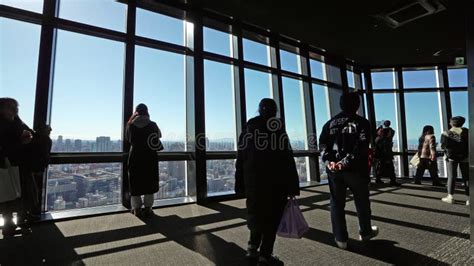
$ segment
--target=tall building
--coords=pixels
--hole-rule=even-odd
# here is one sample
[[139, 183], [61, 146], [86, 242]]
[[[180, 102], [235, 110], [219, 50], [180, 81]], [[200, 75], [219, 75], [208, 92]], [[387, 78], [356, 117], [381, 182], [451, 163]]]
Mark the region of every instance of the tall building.
[[74, 151], [77, 152], [81, 152], [82, 150], [82, 140], [78, 139], [77, 138], [74, 142]]
[[101, 136], [96, 138], [96, 151], [99, 152], [109, 152], [111, 149], [111, 142], [110, 137]]

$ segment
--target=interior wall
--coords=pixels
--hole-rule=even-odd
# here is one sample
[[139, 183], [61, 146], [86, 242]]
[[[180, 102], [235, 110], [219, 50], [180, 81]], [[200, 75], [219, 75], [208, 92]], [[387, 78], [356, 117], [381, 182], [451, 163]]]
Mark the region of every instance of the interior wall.
[[[473, 203], [474, 183], [474, 109], [471, 104], [474, 103], [474, 16], [467, 16], [466, 27], [466, 37], [467, 41], [466, 48], [467, 53], [468, 73], [468, 99], [470, 104], [468, 105], [469, 111], [469, 118], [470, 122], [469, 126], [470, 130], [470, 170], [469, 174], [470, 178], [469, 180], [470, 192], [470, 202]], [[472, 215], [474, 212], [474, 208], [472, 204], [470, 205], [471, 221], [471, 241], [474, 242], [474, 215]], [[471, 7], [466, 10], [474, 10], [474, 3], [470, 1], [469, 5]], [[471, 253], [474, 254], [474, 245]]]

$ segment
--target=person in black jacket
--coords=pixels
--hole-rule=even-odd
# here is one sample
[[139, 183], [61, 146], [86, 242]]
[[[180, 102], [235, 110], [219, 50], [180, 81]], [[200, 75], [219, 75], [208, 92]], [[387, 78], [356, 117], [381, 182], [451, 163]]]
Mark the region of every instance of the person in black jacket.
[[390, 127], [391, 123], [388, 119], [383, 123], [383, 127], [380, 127], [377, 131], [377, 136], [375, 140], [375, 156], [374, 156], [376, 160], [375, 165], [375, 171], [376, 183], [384, 183], [381, 179], [383, 177], [390, 177], [390, 185], [395, 186], [401, 186], [396, 180], [396, 176], [393, 161], [394, 157], [393, 150], [393, 138], [396, 132]]
[[356, 114], [360, 104], [360, 96], [356, 93], [344, 93], [340, 99], [340, 104], [342, 112], [334, 117], [324, 125], [320, 138], [319, 144], [323, 162], [327, 165], [326, 169], [328, 176], [331, 198], [331, 220], [337, 246], [342, 249], [346, 249], [347, 245], [348, 235], [345, 218], [345, 214], [346, 192], [348, 188], [352, 191], [359, 220], [359, 240], [364, 241], [370, 240], [378, 234], [378, 228], [371, 225], [371, 213], [369, 197], [369, 187], [370, 179], [369, 170], [367, 166], [370, 135], [370, 126], [368, 120]]
[[[441, 137], [441, 146], [445, 153], [445, 158], [447, 162], [448, 181], [447, 185], [448, 195], [441, 200], [451, 204], [455, 201], [454, 200], [455, 185], [459, 166], [465, 190], [465, 194], [469, 197], [469, 130], [463, 126], [465, 122], [465, 117], [458, 116], [450, 119], [451, 128], [443, 133]], [[467, 200], [465, 204], [469, 206], [469, 200]]]
[[[27, 170], [25, 166], [25, 152], [27, 144], [31, 142], [33, 137], [32, 130], [27, 127], [18, 116], [18, 103], [15, 99], [9, 98], [0, 98], [0, 158], [1, 164], [5, 164], [5, 159], [6, 157], [12, 166], [20, 167], [20, 178], [22, 199], [2, 203], [0, 208], [3, 215], [4, 222], [3, 233], [4, 236], [10, 237], [14, 235], [16, 230], [16, 227], [12, 220], [12, 214], [14, 211], [18, 211], [17, 223], [24, 225], [26, 218], [26, 213], [23, 204], [25, 196], [28, 196], [27, 191], [25, 189], [31, 180], [28, 179]], [[6, 165], [0, 165], [3, 169]]]
[[284, 126], [281, 120], [276, 118], [277, 110], [276, 102], [271, 99], [262, 99], [259, 105], [259, 116], [250, 119], [244, 127], [239, 139], [239, 143], [235, 177], [236, 181], [235, 191], [239, 194], [245, 194], [248, 217], [247, 223], [250, 231], [250, 239], [246, 256], [253, 259], [259, 257], [259, 265], [279, 265], [283, 263], [272, 255], [278, 227], [285, 207], [289, 197], [299, 195], [299, 180], [291, 146]]
[[[132, 116], [127, 124], [126, 137], [131, 145], [128, 162], [128, 168], [132, 210], [132, 213], [138, 216], [142, 215], [149, 216], [153, 214], [152, 208], [154, 200], [154, 193], [158, 192], [159, 188], [159, 178], [158, 151], [163, 149], [160, 139], [162, 135], [160, 130], [155, 122], [151, 121], [149, 115], [147, 106], [144, 104], [140, 104], [136, 107], [136, 111]], [[144, 210], [140, 209], [144, 204]], [[142, 202], [142, 195], [144, 198]]]

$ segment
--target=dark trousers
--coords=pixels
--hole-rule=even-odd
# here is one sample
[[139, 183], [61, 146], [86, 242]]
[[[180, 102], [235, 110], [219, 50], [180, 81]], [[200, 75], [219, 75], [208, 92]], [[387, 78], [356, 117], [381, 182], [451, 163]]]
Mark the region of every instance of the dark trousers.
[[458, 166], [459, 166], [464, 184], [465, 190], [466, 195], [469, 196], [469, 164], [468, 162], [464, 162], [452, 161], [451, 160], [447, 162], [448, 182], [447, 186], [448, 190], [448, 194], [449, 194], [453, 195], [455, 191], [455, 186], [457, 175]]
[[333, 172], [328, 174], [329, 183], [331, 198], [331, 217], [333, 232], [337, 241], [344, 242], [348, 240], [348, 235], [345, 216], [346, 193], [348, 188], [350, 189], [353, 195], [359, 221], [359, 232], [362, 236], [366, 236], [372, 233], [371, 222], [371, 213], [369, 197], [369, 185], [370, 179], [357, 173], [347, 172]]
[[375, 166], [375, 175], [377, 180], [379, 180], [383, 177], [389, 177], [391, 182], [396, 182], [396, 178], [395, 169], [393, 162], [393, 160], [378, 160], [377, 158]]
[[439, 183], [438, 168], [437, 161], [431, 161], [430, 159], [420, 158], [420, 163], [416, 171], [415, 178], [416, 181], [420, 181], [424, 174], [425, 170], [428, 170], [432, 179], [433, 184], [435, 184]]
[[267, 199], [264, 200], [270, 204], [264, 204], [268, 207], [264, 210], [259, 208], [252, 208], [253, 202], [247, 198], [248, 218], [247, 223], [250, 230], [250, 237], [249, 244], [258, 249], [260, 249], [260, 256], [268, 258], [272, 255], [277, 232], [280, 221], [287, 203], [287, 196], [281, 196], [273, 197], [271, 196]]

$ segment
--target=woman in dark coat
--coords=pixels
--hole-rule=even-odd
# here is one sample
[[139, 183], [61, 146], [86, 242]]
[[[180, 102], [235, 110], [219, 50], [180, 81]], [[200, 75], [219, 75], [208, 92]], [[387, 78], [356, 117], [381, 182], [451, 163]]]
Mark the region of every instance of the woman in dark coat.
[[[143, 213], [146, 216], [153, 214], [152, 208], [154, 200], [154, 193], [158, 192], [159, 188], [159, 180], [158, 157], [157, 152], [163, 149], [160, 139], [161, 137], [161, 132], [156, 123], [150, 120], [147, 106], [143, 104], [139, 104], [136, 108], [136, 112], [132, 116], [127, 124], [126, 137], [131, 145], [128, 162], [129, 177], [132, 211], [134, 215], [139, 216]], [[144, 205], [144, 211], [141, 210], [142, 205]], [[142, 202], [142, 195], [144, 198]]]
[[[299, 180], [293, 154], [285, 128], [281, 120], [276, 118], [277, 108], [275, 101], [271, 99], [264, 99], [260, 102], [259, 109], [260, 115], [249, 120], [239, 138], [239, 146], [236, 167], [236, 193], [245, 194], [248, 214], [248, 227], [250, 231], [250, 239], [247, 252], [249, 258], [259, 258], [259, 264], [277, 265], [283, 263], [276, 258], [272, 256], [277, 231], [283, 212], [289, 197], [299, 195]], [[260, 254], [257, 253], [260, 247]]]

